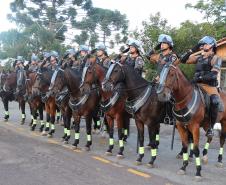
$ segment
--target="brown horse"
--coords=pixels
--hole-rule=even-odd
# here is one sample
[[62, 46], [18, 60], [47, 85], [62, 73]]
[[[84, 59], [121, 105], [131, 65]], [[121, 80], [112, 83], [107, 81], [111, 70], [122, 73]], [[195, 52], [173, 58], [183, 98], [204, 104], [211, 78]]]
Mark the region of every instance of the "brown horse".
[[[43, 62], [39, 69], [36, 76], [35, 82], [32, 88], [32, 95], [35, 96], [41, 96], [42, 98], [43, 103], [45, 103], [46, 119], [46, 127], [42, 134], [45, 136], [48, 135], [48, 137], [52, 137], [55, 132], [55, 119], [56, 111], [57, 107], [55, 101], [55, 97], [47, 95], [51, 81], [52, 75], [53, 75], [53, 71], [50, 69], [42, 66], [46, 63], [44, 63]], [[50, 128], [51, 125], [51, 130]], [[49, 132], [48, 134], [46, 133]]]
[[141, 164], [144, 153], [144, 125], [147, 125], [151, 142], [151, 159], [148, 165], [153, 168], [157, 153], [157, 142], [156, 142], [160, 127], [160, 123], [165, 115], [165, 104], [158, 101], [157, 94], [155, 88], [155, 84], [150, 83], [137, 74], [133, 68], [129, 66], [120, 64], [121, 63], [116, 63], [111, 65], [107, 73], [104, 81], [102, 85], [103, 90], [107, 91], [112, 90], [116, 87], [118, 83], [124, 83], [126, 89], [124, 89], [127, 93], [127, 106], [130, 110], [131, 113], [133, 113], [136, 124], [138, 130], [139, 144], [140, 144], [139, 149], [139, 156], [137, 160], [137, 164]]
[[6, 122], [9, 118], [9, 114], [8, 105], [9, 101], [15, 100], [14, 99], [14, 97], [13, 92], [8, 92], [10, 91], [6, 92], [4, 89], [4, 86], [6, 79], [9, 74], [4, 72], [3, 70], [0, 74], [0, 96], [2, 100], [4, 107], [5, 110], [4, 115], [4, 119]]
[[[117, 123], [118, 132], [119, 144], [120, 149], [119, 147], [118, 157], [123, 157], [124, 145], [123, 141], [124, 133], [127, 135], [129, 124], [130, 118], [131, 116], [126, 112], [125, 107], [125, 95], [123, 95], [123, 91], [121, 87], [118, 88], [116, 87], [113, 92], [105, 92], [101, 89], [98, 91], [100, 91], [101, 99], [101, 106], [105, 113], [105, 114], [109, 128], [109, 149], [107, 150], [107, 154], [110, 155], [112, 154], [112, 150], [114, 146], [114, 119]], [[97, 63], [90, 63], [90, 65], [85, 66], [84, 70], [83, 68], [82, 83], [80, 89], [86, 93], [91, 93], [84, 88], [84, 87], [87, 83], [89, 87], [88, 89], [91, 89], [91, 86], [94, 85], [101, 87], [101, 85], [104, 80], [106, 72], [106, 69], [99, 64]]]
[[[201, 178], [201, 164], [199, 154], [199, 137], [200, 135], [199, 130], [200, 126], [206, 128], [205, 125], [209, 124], [209, 119], [205, 103], [202, 99], [200, 90], [189, 82], [186, 78], [182, 72], [179, 67], [173, 64], [169, 64], [164, 66], [160, 76], [160, 83], [157, 91], [159, 100], [164, 101], [169, 101], [172, 95], [175, 98], [174, 113], [177, 119], [177, 128], [181, 138], [183, 147], [183, 165], [177, 174], [185, 174], [185, 171], [188, 164], [188, 156], [187, 152], [188, 146], [188, 131], [190, 131], [193, 137], [194, 145], [193, 151], [196, 158], [196, 178], [199, 179]], [[218, 162], [222, 163], [223, 146], [225, 141], [226, 131], [226, 114], [225, 109], [223, 113], [221, 111], [219, 119], [222, 125], [222, 129], [220, 139], [220, 150], [218, 158]], [[220, 95], [224, 103], [224, 108], [226, 105], [226, 94], [221, 91]], [[209, 143], [206, 144], [205, 148], [208, 148]]]
[[88, 94], [81, 94], [79, 87], [80, 86], [81, 78], [82, 74], [80, 69], [75, 67], [70, 67], [70, 65], [66, 65], [60, 69], [58, 72], [55, 81], [54, 86], [53, 86], [51, 91], [55, 94], [62, 91], [65, 87], [67, 87], [69, 91], [70, 96], [69, 105], [72, 110], [72, 114], [74, 119], [75, 125], [75, 139], [73, 145], [76, 150], [78, 143], [79, 145], [80, 131], [80, 122], [81, 116], [84, 116], [86, 121], [87, 143], [85, 147], [89, 151], [92, 144], [91, 125], [92, 127], [92, 116], [99, 102], [100, 98], [97, 89], [95, 88]]
[[69, 92], [67, 87], [66, 86], [61, 90], [63, 91], [58, 91], [58, 85], [64, 83], [59, 77], [57, 80], [58, 72], [62, 70], [63, 69], [59, 68], [57, 69], [56, 69], [53, 75], [51, 80], [51, 84], [49, 88], [49, 93], [50, 95], [55, 97], [55, 101], [61, 112], [63, 117], [64, 129], [64, 134], [62, 138], [65, 144], [66, 142], [66, 145], [69, 141], [71, 134], [71, 123], [72, 111], [69, 105]]
[[[10, 73], [7, 77], [3, 86], [4, 91], [10, 94], [15, 94], [15, 97], [19, 104], [19, 108], [21, 109], [21, 124], [24, 124], [25, 122], [25, 100], [24, 96], [26, 91], [25, 86], [25, 82], [23, 85], [23, 81], [25, 81], [24, 77], [20, 79], [18, 79], [18, 73], [22, 72], [23, 71], [18, 71], [17, 73], [15, 72]], [[19, 87], [16, 92], [16, 88], [18, 84], [18, 80], [19, 82]]]
[[36, 72], [31, 72], [27, 71], [26, 77], [27, 75], [26, 84], [26, 92], [27, 100], [29, 104], [31, 112], [31, 122], [30, 127], [31, 125], [31, 130], [34, 131], [36, 127], [37, 123], [37, 111], [39, 111], [40, 122], [41, 126], [40, 125], [39, 131], [42, 132], [44, 128], [43, 113], [44, 104], [41, 100], [41, 96], [34, 96], [32, 93], [32, 88], [35, 82], [36, 76]]

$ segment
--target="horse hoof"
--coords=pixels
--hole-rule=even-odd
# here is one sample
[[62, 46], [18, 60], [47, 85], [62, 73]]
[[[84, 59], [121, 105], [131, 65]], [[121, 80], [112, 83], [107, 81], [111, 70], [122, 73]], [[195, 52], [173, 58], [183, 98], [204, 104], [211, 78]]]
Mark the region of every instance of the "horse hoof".
[[180, 169], [177, 173], [179, 175], [185, 175], [186, 174], [184, 170]]
[[124, 157], [125, 156], [121, 154], [117, 154], [117, 159], [123, 159]]
[[83, 149], [86, 151], [90, 151], [90, 147], [87, 147], [87, 146]]
[[202, 178], [201, 176], [195, 176], [195, 179], [193, 179], [197, 182], [199, 182], [203, 179]]
[[138, 166], [142, 165], [142, 162], [138, 161], [137, 162], [136, 160], [135, 165]]
[[223, 168], [223, 163], [222, 162], [218, 162], [216, 165], [216, 167], [221, 168]]
[[206, 155], [205, 154], [202, 158], [203, 165], [204, 164], [208, 164], [208, 156]]
[[49, 137], [47, 138], [52, 138], [54, 136], [51, 134], [46, 135]]
[[68, 144], [70, 142], [66, 141], [63, 141], [64, 144]]
[[47, 136], [47, 134], [44, 130], [42, 133], [42, 136]]
[[183, 158], [182, 155], [178, 154], [176, 157], [176, 159], [182, 159]]
[[8, 119], [4, 119], [5, 122], [8, 122]]
[[108, 156], [112, 156], [113, 155], [112, 152], [107, 152], [109, 151], [105, 152], [105, 155]]
[[148, 163], [147, 166], [149, 168], [155, 168], [155, 165], [150, 163]]
[[71, 148], [73, 150], [77, 150], [78, 148], [78, 146], [72, 145]]

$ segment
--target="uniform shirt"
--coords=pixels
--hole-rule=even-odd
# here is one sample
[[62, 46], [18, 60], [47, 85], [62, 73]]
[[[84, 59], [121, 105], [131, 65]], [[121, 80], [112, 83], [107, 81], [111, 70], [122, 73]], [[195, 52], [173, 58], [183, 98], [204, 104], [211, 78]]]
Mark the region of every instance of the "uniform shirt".
[[141, 56], [133, 57], [129, 56], [131, 57], [129, 57], [126, 59], [125, 64], [130, 66], [134, 68], [137, 73], [141, 76], [142, 74], [143, 69], [144, 65], [144, 62]]

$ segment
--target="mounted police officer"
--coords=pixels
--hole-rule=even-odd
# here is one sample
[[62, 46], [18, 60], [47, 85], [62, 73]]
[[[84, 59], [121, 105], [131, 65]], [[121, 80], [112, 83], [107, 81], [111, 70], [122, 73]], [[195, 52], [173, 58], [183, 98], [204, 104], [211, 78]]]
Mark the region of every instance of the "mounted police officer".
[[103, 44], [101, 43], [97, 45], [96, 49], [97, 53], [96, 52], [98, 59], [98, 63], [100, 63], [103, 67], [108, 68], [109, 68], [112, 63], [113, 62], [109, 59], [106, 46]]
[[83, 69], [87, 61], [87, 57], [89, 53], [89, 47], [85, 45], [81, 45], [80, 47], [79, 45], [79, 53], [81, 65], [81, 66]]
[[49, 53], [50, 59], [50, 69], [55, 70], [56, 70], [58, 64], [59, 56], [58, 52], [54, 51], [52, 51]]
[[127, 44], [129, 47], [130, 56], [126, 58], [125, 64], [130, 66], [134, 68], [137, 73], [141, 76], [143, 71], [144, 63], [144, 61], [141, 56], [140, 53], [141, 46], [139, 41], [138, 40], [130, 39]]
[[16, 71], [21, 70], [19, 69], [24, 69], [24, 61], [23, 56], [17, 56], [16, 60], [14, 62], [13, 66], [14, 66]]
[[[193, 48], [183, 55], [182, 54], [181, 61], [183, 63], [192, 64], [196, 64], [195, 74], [193, 80], [193, 82], [198, 83], [201, 88], [210, 96], [210, 123], [209, 128], [207, 131], [207, 136], [213, 136], [213, 127], [215, 124], [217, 120], [220, 102], [220, 96], [217, 89], [218, 83], [217, 77], [220, 71], [222, 62], [222, 59], [216, 55], [216, 49], [217, 45], [216, 41], [213, 37], [209, 36], [205, 36], [199, 41], [198, 45]], [[201, 54], [196, 56], [190, 55], [194, 52], [201, 47], [203, 49]], [[217, 127], [221, 124], [217, 123], [216, 125]]]
[[154, 48], [157, 50], [161, 49], [160, 50], [160, 53], [159, 58], [154, 59], [152, 56], [153, 56], [154, 52], [153, 50], [149, 51], [149, 52], [147, 55], [148, 58], [153, 62], [157, 64], [157, 75], [155, 79], [156, 83], [157, 82], [159, 81], [159, 77], [163, 67], [164, 67], [164, 65], [168, 63], [172, 63], [178, 60], [178, 59], [177, 55], [173, 52], [173, 48], [174, 44], [172, 39], [171, 36], [164, 34], [160, 34], [158, 38], [158, 45]]
[[37, 55], [33, 54], [32, 54], [31, 58], [31, 62], [28, 69], [29, 71], [34, 72], [38, 70], [38, 65], [40, 61]]

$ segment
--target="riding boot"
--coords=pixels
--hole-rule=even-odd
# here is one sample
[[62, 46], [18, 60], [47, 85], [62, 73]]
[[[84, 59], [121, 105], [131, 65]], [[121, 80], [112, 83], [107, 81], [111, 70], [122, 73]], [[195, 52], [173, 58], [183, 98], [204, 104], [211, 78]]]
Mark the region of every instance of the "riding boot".
[[213, 131], [213, 127], [217, 120], [218, 113], [219, 97], [216, 95], [211, 95], [210, 98], [210, 122], [209, 127], [206, 133], [206, 136], [209, 137], [213, 137], [214, 133]]

